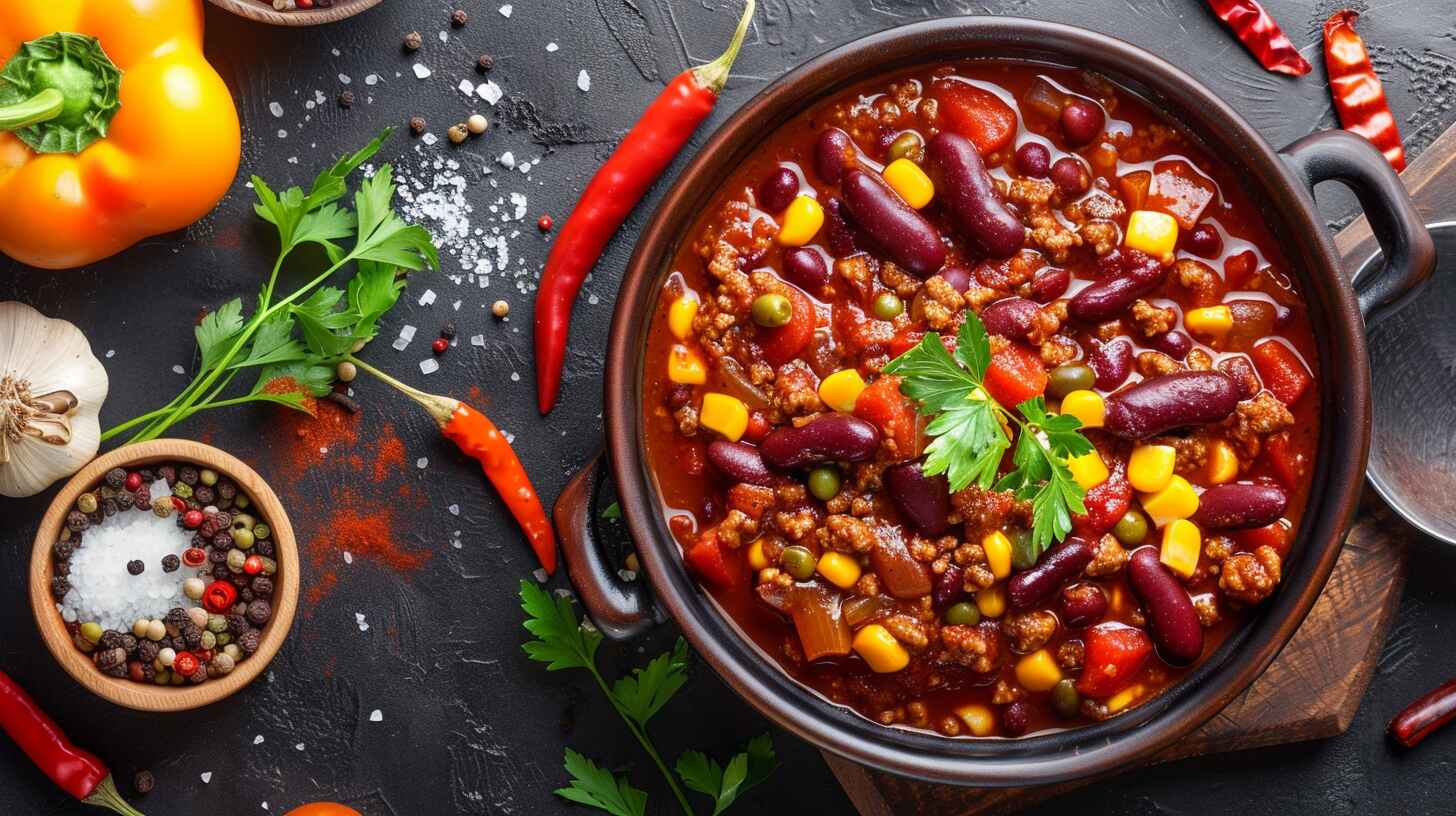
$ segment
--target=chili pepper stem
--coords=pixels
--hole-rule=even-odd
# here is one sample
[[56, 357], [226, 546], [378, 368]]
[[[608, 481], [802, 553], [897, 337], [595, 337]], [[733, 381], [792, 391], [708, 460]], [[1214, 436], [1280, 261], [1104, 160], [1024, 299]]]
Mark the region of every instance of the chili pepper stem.
[[47, 88], [19, 102], [0, 107], [0, 130], [8, 131], [20, 129], [31, 125], [53, 119], [62, 112], [66, 98], [60, 91], [53, 88]]
[[112, 776], [108, 775], [98, 784], [91, 795], [82, 800], [87, 804], [105, 808], [126, 816], [146, 816], [133, 807], [120, 795], [114, 783]]
[[435, 420], [441, 428], [447, 425], [459, 404], [457, 400], [424, 392], [407, 385], [378, 369], [351, 355], [346, 358], [360, 369], [368, 373], [404, 394], [422, 406]]
[[732, 38], [726, 50], [715, 60], [693, 69], [694, 78], [700, 85], [716, 94], [723, 88], [726, 83], [734, 63], [743, 43], [755, 10], [756, 0], [747, 0], [745, 8]]

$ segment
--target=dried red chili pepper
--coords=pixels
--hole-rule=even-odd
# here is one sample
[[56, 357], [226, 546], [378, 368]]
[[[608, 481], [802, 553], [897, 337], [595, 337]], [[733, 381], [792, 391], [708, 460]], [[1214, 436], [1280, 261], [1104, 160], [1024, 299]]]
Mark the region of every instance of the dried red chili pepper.
[[1295, 76], [1302, 76], [1312, 71], [1312, 66], [1301, 54], [1270, 15], [1254, 0], [1206, 0], [1209, 6], [1216, 16], [1227, 25], [1264, 68], [1270, 71]]
[[405, 394], [425, 408], [436, 421], [444, 435], [463, 452], [480, 463], [482, 469], [526, 535], [535, 553], [549, 575], [556, 570], [556, 545], [553, 529], [542, 504], [520, 460], [504, 436], [484, 414], [455, 399], [426, 393], [405, 385], [363, 361], [351, 358], [359, 369], [371, 374]]
[[56, 784], [75, 798], [85, 803], [109, 809], [126, 816], [143, 816], [119, 795], [109, 770], [98, 757], [73, 745], [55, 722], [38, 707], [33, 699], [4, 672], [0, 672], [0, 726], [37, 766]]
[[1452, 679], [1413, 702], [1393, 718], [1389, 724], [1388, 731], [1392, 738], [1407, 748], [1413, 747], [1427, 736], [1456, 717], [1456, 679]]
[[1353, 27], [1359, 13], [1346, 8], [1331, 15], [1323, 25], [1325, 61], [1333, 100], [1343, 128], [1365, 137], [1381, 150], [1391, 165], [1398, 171], [1405, 169], [1405, 158], [1399, 130], [1363, 41]]
[[645, 192], [670, 163], [715, 104], [740, 48], [755, 7], [755, 0], [749, 0], [727, 50], [713, 62], [681, 72], [649, 106], [612, 155], [590, 180], [578, 203], [562, 227], [547, 260], [536, 299], [535, 326], [536, 371], [539, 410], [544, 415], [553, 407], [559, 388], [572, 309], [578, 291], [607, 244]]
[[228, 581], [219, 580], [214, 581], [205, 588], [202, 598], [203, 606], [210, 612], [217, 614], [226, 614], [236, 602], [238, 593], [233, 584]]

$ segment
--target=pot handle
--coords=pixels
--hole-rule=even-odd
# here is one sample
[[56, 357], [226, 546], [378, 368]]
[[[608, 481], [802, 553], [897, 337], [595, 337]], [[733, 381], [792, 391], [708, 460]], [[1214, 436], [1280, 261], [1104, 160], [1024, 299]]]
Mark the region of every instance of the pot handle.
[[629, 582], [621, 579], [605, 558], [597, 536], [597, 499], [604, 477], [603, 464], [605, 453], [599, 452], [568, 482], [554, 505], [553, 516], [561, 544], [568, 575], [593, 623], [608, 637], [620, 640], [634, 637], [660, 621], [649, 598], [645, 577]]
[[1324, 181], [1338, 181], [1350, 189], [1357, 197], [1381, 248], [1384, 260], [1380, 269], [1355, 281], [1359, 309], [1368, 326], [1393, 311], [1419, 288], [1432, 274], [1436, 259], [1434, 243], [1399, 176], [1382, 155], [1367, 139], [1343, 130], [1326, 130], [1310, 134], [1283, 148], [1280, 153], [1286, 163], [1312, 191], [1315, 185]]

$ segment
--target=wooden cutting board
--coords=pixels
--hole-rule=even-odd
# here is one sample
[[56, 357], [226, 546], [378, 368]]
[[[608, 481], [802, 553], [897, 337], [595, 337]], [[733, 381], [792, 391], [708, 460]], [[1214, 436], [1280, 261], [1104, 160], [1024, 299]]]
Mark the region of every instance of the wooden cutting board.
[[[1332, 737], [1347, 730], [1369, 682], [1404, 586], [1408, 544], [1420, 535], [1397, 517], [1368, 489], [1361, 513], [1332, 572], [1329, 582], [1300, 629], [1266, 672], [1214, 719], [1151, 759], [1149, 765], [1192, 756]], [[862, 816], [898, 816], [905, 814], [960, 816], [1012, 812], [1095, 781], [1091, 779], [1039, 788], [978, 789], [926, 783], [872, 770], [826, 752], [823, 756]], [[1456, 129], [1446, 131], [1411, 164], [1401, 176], [1427, 223], [1456, 218]], [[1349, 277], [1379, 248], [1363, 215], [1335, 237]]]

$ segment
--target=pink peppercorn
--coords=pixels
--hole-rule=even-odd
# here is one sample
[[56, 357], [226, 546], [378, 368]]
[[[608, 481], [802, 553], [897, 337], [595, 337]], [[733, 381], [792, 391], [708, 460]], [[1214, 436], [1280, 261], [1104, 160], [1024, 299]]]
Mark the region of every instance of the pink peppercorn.
[[554, 225], [554, 221], [549, 214], [542, 214], [538, 220], [537, 225], [539, 230], [543, 232], [550, 231]]
[[130, 492], [135, 492], [142, 487], [142, 478], [140, 472], [131, 472], [126, 476], [124, 484], [125, 488]]
[[433, 352], [437, 354], [443, 354], [448, 349], [449, 341], [442, 337], [433, 341], [432, 348]]
[[195, 529], [201, 526], [205, 518], [201, 510], [187, 510], [183, 517], [184, 526], [190, 529]]

